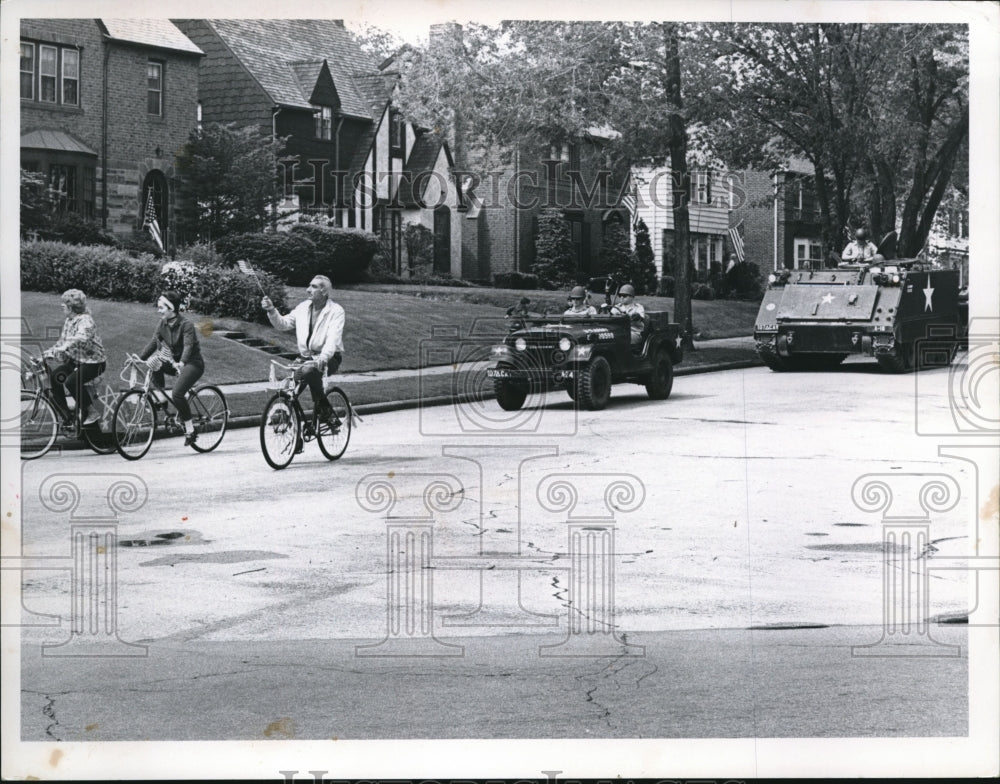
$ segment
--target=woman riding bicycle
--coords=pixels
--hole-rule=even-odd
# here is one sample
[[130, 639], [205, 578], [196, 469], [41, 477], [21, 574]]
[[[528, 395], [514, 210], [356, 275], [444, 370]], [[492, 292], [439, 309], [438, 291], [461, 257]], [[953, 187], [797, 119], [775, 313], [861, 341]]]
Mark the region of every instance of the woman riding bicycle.
[[92, 409], [92, 400], [85, 385], [104, 372], [106, 365], [106, 353], [87, 305], [86, 295], [78, 289], [69, 289], [61, 295], [63, 311], [66, 316], [58, 342], [42, 354], [44, 358], [58, 358], [61, 362], [52, 372], [53, 383], [51, 389], [52, 396], [63, 410], [67, 410], [66, 399], [67, 392], [73, 395], [79, 407], [82, 423], [87, 426], [99, 420], [99, 412]]
[[[183, 305], [183, 296], [175, 291], [165, 291], [158, 300], [157, 308], [162, 318], [152, 339], [139, 355], [144, 361], [156, 354], [162, 358], [152, 374], [152, 382], [162, 390], [165, 382], [164, 373], [178, 376], [171, 391], [172, 401], [176, 407], [185, 433], [184, 446], [191, 446], [197, 439], [190, 408], [186, 399], [186, 394], [203, 374], [205, 367], [195, 326], [192, 322], [180, 315]], [[157, 363], [155, 356], [150, 367]]]

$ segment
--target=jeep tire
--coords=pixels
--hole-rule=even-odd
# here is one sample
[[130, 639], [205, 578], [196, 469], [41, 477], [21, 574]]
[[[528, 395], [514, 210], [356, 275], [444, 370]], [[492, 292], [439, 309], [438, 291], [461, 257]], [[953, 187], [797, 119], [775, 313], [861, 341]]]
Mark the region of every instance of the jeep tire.
[[650, 399], [659, 400], [668, 398], [672, 390], [673, 378], [673, 365], [669, 353], [665, 348], [661, 348], [654, 355], [651, 372], [645, 384], [645, 388]]
[[515, 384], [504, 380], [496, 380], [494, 383], [494, 390], [497, 401], [501, 408], [506, 411], [515, 411], [520, 410], [523, 406], [527, 397], [528, 389], [526, 385]]
[[578, 373], [577, 398], [581, 406], [589, 410], [600, 410], [606, 407], [610, 397], [612, 382], [611, 368], [608, 362], [604, 357], [598, 356]]

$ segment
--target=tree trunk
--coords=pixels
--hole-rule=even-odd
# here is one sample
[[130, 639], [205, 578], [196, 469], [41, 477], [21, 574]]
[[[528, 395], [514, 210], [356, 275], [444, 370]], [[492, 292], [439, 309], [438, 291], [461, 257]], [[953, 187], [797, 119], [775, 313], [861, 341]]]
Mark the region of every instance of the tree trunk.
[[687, 138], [686, 125], [682, 112], [682, 100], [679, 46], [679, 32], [676, 24], [666, 23], [663, 28], [666, 57], [666, 94], [670, 106], [668, 110], [669, 147], [672, 175], [672, 205], [675, 241], [675, 317], [682, 330], [681, 343], [686, 350], [694, 350], [690, 270], [689, 198], [690, 192], [686, 157], [687, 153]]

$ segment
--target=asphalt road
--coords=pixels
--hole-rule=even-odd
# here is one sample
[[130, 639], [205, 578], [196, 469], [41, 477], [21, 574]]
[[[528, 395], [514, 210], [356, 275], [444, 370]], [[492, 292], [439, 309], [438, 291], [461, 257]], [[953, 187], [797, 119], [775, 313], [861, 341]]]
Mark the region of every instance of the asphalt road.
[[[863, 362], [831, 373], [777, 375], [761, 368], [679, 378], [669, 401], [649, 402], [640, 386], [616, 387], [606, 411], [578, 413], [563, 393], [521, 413], [446, 406], [369, 415], [356, 429], [344, 459], [329, 464], [311, 443], [286, 471], [273, 472], [262, 459], [255, 429], [233, 430], [214, 454], [195, 455], [176, 440], [158, 441], [138, 464], [77, 451], [22, 464], [23, 555], [63, 568], [71, 564], [70, 523], [88, 515], [107, 517], [108, 474], [133, 474], [146, 502], [118, 516], [115, 566], [117, 617], [110, 620], [124, 646], [92, 649], [97, 656], [58, 656], [52, 645], [68, 639], [72, 583], [69, 570], [23, 572], [24, 607], [63, 617], [62, 625], [23, 629], [21, 723], [24, 740], [103, 740], [399, 738], [731, 738], [961, 736], [968, 733], [968, 634], [958, 620], [970, 611], [966, 573], [924, 570], [933, 559], [969, 553], [975, 490], [970, 465], [938, 456], [938, 440], [915, 433], [915, 403], [926, 416], [946, 417], [949, 405], [949, 371], [892, 377]], [[852, 502], [852, 486], [865, 474], [884, 474], [894, 496], [891, 513], [918, 514], [919, 474], [946, 474], [962, 498], [950, 508], [932, 512], [924, 538], [898, 539], [886, 549], [882, 512]], [[907, 603], [883, 593], [883, 563], [890, 574], [928, 575], [929, 597], [905, 635], [885, 636], [884, 614]], [[60, 473], [70, 475], [82, 498], [74, 519], [39, 502]]]

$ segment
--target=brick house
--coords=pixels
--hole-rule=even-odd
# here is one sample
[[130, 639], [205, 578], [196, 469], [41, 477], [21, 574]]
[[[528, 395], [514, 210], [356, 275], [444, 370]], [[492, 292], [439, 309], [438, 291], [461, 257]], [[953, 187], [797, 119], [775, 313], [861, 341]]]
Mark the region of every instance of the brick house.
[[375, 62], [364, 53], [340, 20], [278, 19], [187, 20], [175, 20], [175, 24], [206, 53], [201, 62], [198, 101], [201, 121], [257, 126], [262, 132], [287, 139], [283, 150], [284, 212], [325, 212], [338, 226], [371, 231], [381, 238], [385, 254], [396, 272], [406, 272], [410, 266], [402, 238], [406, 223], [423, 224], [434, 236], [434, 270], [457, 276], [461, 274], [460, 226], [454, 218], [458, 197], [452, 180], [450, 152], [443, 140], [409, 123], [391, 104], [397, 77], [379, 71]]
[[166, 248], [172, 247], [177, 188], [175, 158], [195, 124], [198, 69], [202, 51], [168, 21], [160, 19], [25, 19], [20, 22], [20, 87], [21, 167], [45, 175], [54, 210], [79, 214], [124, 237], [143, 229], [150, 197]]
[[733, 184], [729, 227], [738, 227], [743, 239], [747, 261], [758, 265], [761, 271], [802, 268], [808, 264], [812, 268], [822, 267], [830, 251], [823, 247], [821, 217], [813, 183], [814, 171], [806, 161], [792, 160], [781, 170], [772, 173], [750, 170], [729, 173]]

